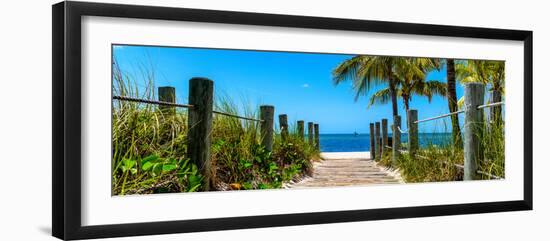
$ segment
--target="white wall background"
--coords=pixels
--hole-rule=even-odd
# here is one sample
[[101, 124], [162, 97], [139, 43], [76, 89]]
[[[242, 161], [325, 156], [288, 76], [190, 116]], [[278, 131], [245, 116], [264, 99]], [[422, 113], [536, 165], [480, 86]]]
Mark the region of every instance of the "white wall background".
[[[316, 1], [279, 0], [275, 1], [233, 0], [190, 0], [186, 1], [166, 0], [112, 0], [103, 2], [115, 2], [211, 9], [349, 18], [456, 25], [534, 30], [534, 131], [534, 211], [393, 220], [244, 230], [122, 238], [115, 240], [215, 240], [290, 240], [301, 239], [336, 240], [340, 239], [353, 240], [466, 240], [549, 240], [548, 221], [550, 217], [550, 190], [547, 174], [550, 170], [550, 164], [545, 152], [545, 138], [550, 136], [550, 129], [545, 125], [550, 114], [547, 110], [547, 90], [550, 86], [546, 70], [549, 60], [550, 26], [547, 14], [549, 7], [544, 1], [516, 1], [512, 2], [468, 0], [456, 1], [421, 1], [393, 0], [369, 2], [358, 0]], [[0, 240], [55, 240], [50, 236], [51, 226], [51, 6], [55, 1], [28, 0], [5, 2], [0, 9], [0, 101], [1, 105], [0, 126]]]

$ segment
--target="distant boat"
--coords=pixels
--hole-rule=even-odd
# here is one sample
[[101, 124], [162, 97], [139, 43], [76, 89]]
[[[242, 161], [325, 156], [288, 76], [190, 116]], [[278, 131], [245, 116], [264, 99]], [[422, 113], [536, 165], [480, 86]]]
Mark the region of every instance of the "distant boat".
[[358, 136], [359, 135], [355, 130], [354, 132], [354, 136]]

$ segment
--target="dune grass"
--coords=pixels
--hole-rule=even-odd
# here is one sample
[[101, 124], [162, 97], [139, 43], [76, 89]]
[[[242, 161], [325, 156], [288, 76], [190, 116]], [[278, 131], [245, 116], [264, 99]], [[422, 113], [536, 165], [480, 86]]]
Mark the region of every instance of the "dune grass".
[[[112, 195], [119, 195], [202, 191], [203, 178], [199, 169], [186, 155], [187, 143], [187, 109], [178, 109], [174, 112], [164, 111], [155, 105], [132, 102], [113, 100], [112, 115]], [[319, 152], [311, 145], [297, 136], [293, 127], [288, 138], [283, 139], [280, 134], [276, 134], [272, 153], [264, 149], [260, 143], [261, 139], [258, 122], [242, 120], [222, 115], [214, 115], [212, 131], [211, 161], [214, 166], [213, 181], [217, 190], [280, 188], [283, 183], [311, 172], [311, 160], [319, 157]], [[126, 74], [115, 64], [113, 73], [113, 95], [155, 100], [154, 75], [146, 72], [144, 83], [137, 83], [134, 78]], [[231, 98], [221, 96], [216, 99], [214, 108], [219, 111], [254, 118], [259, 118], [256, 107], [238, 108]], [[243, 109], [245, 113], [239, 113], [239, 109]]]
[[[413, 183], [418, 182], [458, 181], [463, 180], [463, 169], [456, 166], [463, 166], [464, 162], [464, 158], [463, 149], [454, 147], [449, 140], [441, 144], [429, 144], [427, 147], [419, 149], [415, 156], [408, 153], [402, 153], [395, 164], [391, 162], [391, 150], [387, 151], [379, 163], [385, 166], [399, 169], [400, 172], [405, 181]], [[478, 163], [478, 170], [485, 172], [498, 177], [504, 178], [504, 124], [492, 124], [486, 123], [486, 127], [481, 135], [481, 143], [483, 152], [484, 160]], [[483, 180], [492, 179], [492, 177], [487, 175], [479, 175], [478, 178]], [[405, 142], [402, 146], [406, 146]]]

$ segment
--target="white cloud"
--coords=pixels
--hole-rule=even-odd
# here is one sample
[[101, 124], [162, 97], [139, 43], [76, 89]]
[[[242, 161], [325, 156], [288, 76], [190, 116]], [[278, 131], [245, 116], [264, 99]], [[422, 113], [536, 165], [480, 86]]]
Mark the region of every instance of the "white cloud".
[[304, 88], [308, 88], [309, 86], [310, 85], [306, 83], [301, 86]]

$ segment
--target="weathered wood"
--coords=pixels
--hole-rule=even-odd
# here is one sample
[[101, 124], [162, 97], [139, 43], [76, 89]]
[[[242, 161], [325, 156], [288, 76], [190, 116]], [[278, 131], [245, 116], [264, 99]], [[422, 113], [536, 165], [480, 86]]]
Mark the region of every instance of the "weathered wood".
[[189, 159], [198, 166], [204, 179], [204, 190], [209, 190], [212, 186], [212, 178], [215, 167], [212, 167], [210, 160], [211, 135], [212, 129], [213, 92], [213, 81], [206, 78], [192, 78], [189, 82], [189, 95], [188, 102], [194, 107], [189, 109], [188, 120], [188, 143], [187, 150]]
[[370, 153], [371, 159], [375, 159], [376, 155], [375, 144], [375, 136], [374, 123], [370, 123], [369, 126], [370, 130], [369, 134], [370, 140]]
[[407, 112], [408, 118], [408, 150], [410, 154], [415, 154], [417, 151], [419, 147], [418, 134], [418, 123], [415, 122], [418, 120], [418, 114], [417, 110], [411, 109]]
[[386, 151], [387, 151], [386, 147], [388, 144], [388, 120], [386, 119], [382, 119], [382, 123], [381, 121], [382, 127], [382, 151], [381, 155], [383, 156]]
[[280, 114], [279, 117], [279, 124], [281, 133], [281, 137], [284, 139], [286, 139], [288, 136], [289, 131], [288, 130], [288, 118], [286, 114]]
[[484, 103], [484, 85], [480, 83], [469, 83], [465, 85], [464, 109], [465, 107], [464, 142], [464, 180], [474, 180], [478, 179], [477, 168], [478, 168], [478, 164], [483, 158], [483, 151], [481, 145], [481, 141], [484, 125], [483, 109], [476, 108]]
[[377, 161], [381, 160], [382, 147], [381, 146], [381, 138], [380, 131], [381, 127], [380, 126], [380, 122], [375, 122], [375, 144], [376, 154], [375, 158]]
[[313, 122], [308, 122], [308, 140], [310, 144], [311, 145], [315, 144], [313, 143], [314, 139], [312, 138], [314, 138], [313, 127], [314, 129]]
[[299, 136], [301, 140], [304, 140], [304, 122], [303, 120], [299, 120], [298, 122], [297, 120], [297, 131]]
[[261, 105], [263, 106], [260, 106], [260, 119], [263, 120], [260, 125], [261, 133], [261, 140], [262, 146], [267, 150], [272, 152], [273, 140], [274, 117], [274, 106], [265, 105]]
[[318, 150], [320, 150], [320, 146], [319, 131], [319, 124], [314, 124], [314, 128], [315, 140], [315, 148]]
[[399, 129], [400, 129], [401, 125], [401, 116], [397, 115], [393, 117], [392, 134], [393, 138], [392, 143], [392, 164], [397, 167], [397, 161], [400, 155], [401, 143], [401, 133]]
[[348, 157], [346, 155], [330, 157], [322, 154], [323, 160], [314, 164], [314, 170], [311, 178], [308, 178], [301, 182], [285, 186], [288, 188], [325, 187], [336, 186], [368, 185], [373, 184], [397, 184], [404, 182], [398, 177], [390, 175], [376, 164], [373, 160], [368, 160], [368, 156], [356, 157]]
[[[168, 86], [158, 87], [158, 100], [163, 102], [174, 103], [176, 102], [176, 97], [175, 88], [173, 87]], [[159, 108], [162, 111], [163, 115], [167, 116], [175, 114], [176, 110], [174, 106], [170, 106], [160, 105]]]

